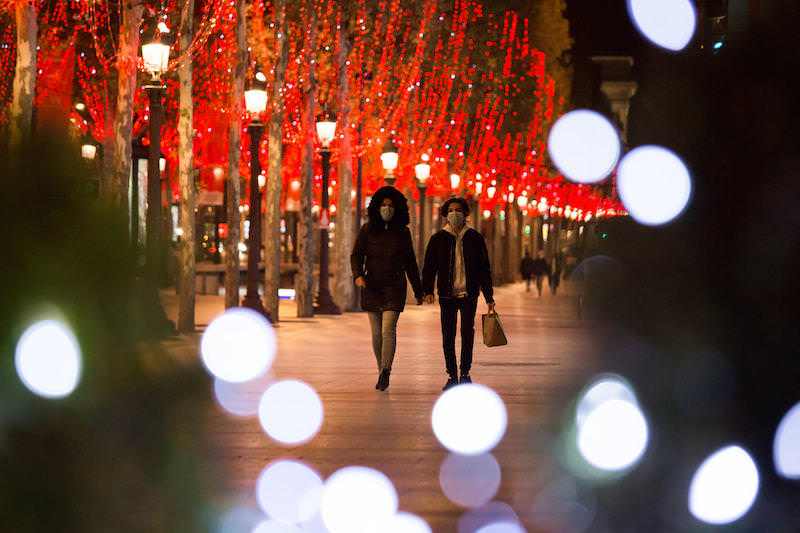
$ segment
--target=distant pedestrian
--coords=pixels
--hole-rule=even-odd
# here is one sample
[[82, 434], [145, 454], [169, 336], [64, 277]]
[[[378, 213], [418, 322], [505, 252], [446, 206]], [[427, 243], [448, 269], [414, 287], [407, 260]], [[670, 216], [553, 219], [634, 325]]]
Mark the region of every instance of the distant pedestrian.
[[550, 271], [548, 282], [552, 295], [555, 295], [559, 284], [562, 272], [562, 257], [560, 253], [556, 253], [551, 260]]
[[541, 296], [543, 281], [544, 277], [550, 275], [549, 267], [545, 258], [545, 253], [542, 249], [537, 252], [537, 258], [533, 262], [532, 273], [535, 278], [536, 285], [539, 298]]
[[524, 256], [521, 262], [520, 267], [520, 271], [522, 278], [526, 283], [526, 292], [530, 292], [530, 287], [533, 274], [534, 261], [530, 254], [529, 250], [526, 247]]
[[426, 303], [434, 303], [434, 281], [438, 290], [444, 355], [448, 377], [444, 390], [459, 384], [459, 375], [455, 352], [455, 343], [457, 316], [461, 314], [461, 354], [460, 383], [467, 383], [471, 383], [470, 372], [472, 361], [474, 338], [474, 322], [479, 292], [483, 293], [489, 311], [494, 311], [493, 288], [487, 249], [482, 235], [466, 223], [466, 217], [469, 213], [469, 204], [462, 198], [450, 198], [440, 208], [440, 216], [448, 221], [445, 226], [431, 237], [426, 248], [423, 270], [423, 287]]
[[411, 283], [418, 305], [422, 305], [423, 295], [419, 272], [408, 227], [409, 215], [407, 200], [399, 190], [389, 185], [376, 190], [367, 209], [368, 221], [360, 229], [351, 256], [351, 268], [355, 283], [361, 290], [361, 306], [368, 314], [371, 330], [373, 351], [378, 365], [379, 376], [375, 389], [384, 390], [388, 387], [396, 345], [396, 327], [399, 315], [404, 309], [407, 287], [406, 276]]

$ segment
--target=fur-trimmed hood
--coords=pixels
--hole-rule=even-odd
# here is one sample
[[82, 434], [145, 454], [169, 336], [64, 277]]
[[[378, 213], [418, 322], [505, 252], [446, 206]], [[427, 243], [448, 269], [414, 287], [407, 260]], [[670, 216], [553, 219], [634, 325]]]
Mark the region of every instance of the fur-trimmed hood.
[[381, 227], [384, 223], [380, 215], [380, 206], [385, 198], [391, 198], [395, 211], [394, 216], [388, 224], [392, 226], [405, 226], [409, 224], [410, 220], [407, 199], [399, 190], [392, 186], [385, 186], [378, 189], [374, 194], [367, 209], [368, 221], [373, 228]]

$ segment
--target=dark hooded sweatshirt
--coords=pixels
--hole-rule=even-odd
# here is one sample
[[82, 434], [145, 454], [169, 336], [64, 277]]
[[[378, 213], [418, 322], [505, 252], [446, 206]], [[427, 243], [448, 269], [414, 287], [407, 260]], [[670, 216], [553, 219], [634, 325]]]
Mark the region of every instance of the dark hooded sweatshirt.
[[[422, 298], [422, 289], [410, 232], [407, 226], [409, 222], [409, 213], [406, 199], [400, 191], [389, 185], [377, 190], [373, 196], [367, 211], [368, 215], [368, 222], [362, 226], [351, 254], [351, 267], [353, 278], [364, 277], [366, 288], [362, 289], [361, 302], [363, 310], [376, 312], [386, 310], [403, 311], [406, 298], [406, 276], [411, 284], [416, 298]], [[395, 209], [394, 216], [387, 224], [380, 216], [380, 205], [386, 197], [391, 199]]]

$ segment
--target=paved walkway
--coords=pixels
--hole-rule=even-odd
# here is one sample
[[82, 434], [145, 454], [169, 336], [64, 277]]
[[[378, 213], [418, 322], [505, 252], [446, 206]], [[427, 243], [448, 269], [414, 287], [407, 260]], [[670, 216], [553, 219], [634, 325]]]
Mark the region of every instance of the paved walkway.
[[[430, 425], [431, 410], [446, 380], [441, 345], [438, 305], [407, 306], [398, 323], [398, 346], [389, 389], [382, 393], [373, 389], [378, 375], [371, 350], [368, 320], [364, 313], [297, 319], [293, 302], [281, 302], [281, 320], [276, 329], [279, 347], [273, 371], [277, 378], [298, 378], [312, 385], [321, 396], [326, 414], [321, 430], [313, 440], [296, 448], [281, 447], [266, 436], [255, 418], [233, 418], [217, 406], [209, 393], [206, 433], [210, 437], [209, 460], [224, 473], [224, 482], [232, 500], [241, 497], [246, 505], [255, 506], [254, 488], [259, 472], [275, 458], [290, 457], [303, 460], [325, 477], [344, 466], [363, 465], [377, 468], [391, 478], [398, 492], [400, 509], [421, 515], [436, 533], [456, 532], [458, 520], [466, 511], [446, 498], [439, 484], [439, 470], [448, 453], [435, 438]], [[496, 289], [497, 308], [510, 341], [506, 347], [485, 348], [480, 340], [479, 316], [476, 322], [476, 345], [472, 374], [473, 380], [493, 388], [504, 399], [508, 412], [508, 427], [505, 437], [492, 453], [501, 466], [502, 482], [494, 500], [509, 503], [528, 531], [543, 531], [533, 516], [534, 501], [551, 474], [553, 437], [547, 432], [565, 413], [564, 392], [584, 382], [593, 369], [593, 331], [588, 322], [578, 318], [574, 288], [567, 281], [558, 295], [526, 293], [523, 284], [507, 285]], [[222, 297], [198, 295], [197, 322], [204, 325], [222, 310]], [[198, 335], [165, 342], [191, 352], [199, 341]], [[175, 316], [175, 294], [162, 293], [169, 316]], [[478, 315], [486, 310], [484, 302], [479, 302]]]

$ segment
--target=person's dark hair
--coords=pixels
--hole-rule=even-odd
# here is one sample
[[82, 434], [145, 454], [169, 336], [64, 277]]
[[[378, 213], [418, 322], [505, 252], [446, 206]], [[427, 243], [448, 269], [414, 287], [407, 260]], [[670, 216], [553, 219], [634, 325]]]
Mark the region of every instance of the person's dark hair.
[[461, 204], [463, 208], [465, 216], [467, 216], [470, 214], [470, 210], [468, 202], [464, 198], [456, 197], [451, 197], [443, 203], [440, 209], [440, 215], [442, 218], [446, 218], [450, 204], [455, 202]]
[[397, 188], [390, 186], [385, 186], [378, 189], [374, 194], [367, 209], [368, 221], [374, 227], [378, 227], [384, 223], [380, 215], [380, 208], [383, 200], [387, 198], [391, 199], [395, 211], [393, 219], [388, 224], [406, 226], [410, 221], [407, 199]]

